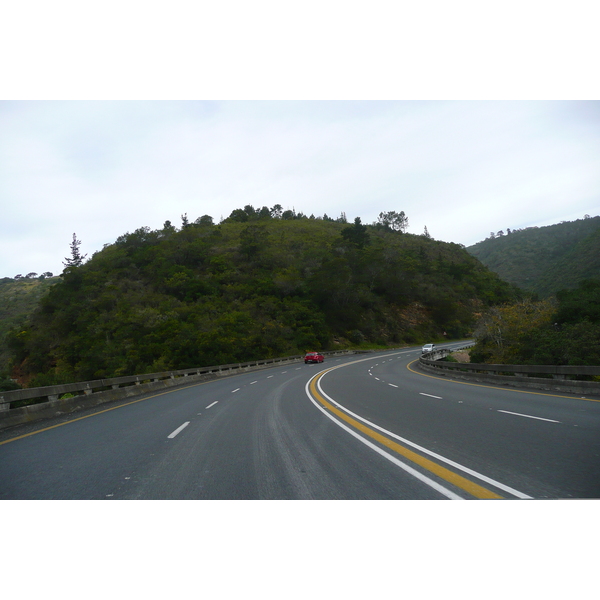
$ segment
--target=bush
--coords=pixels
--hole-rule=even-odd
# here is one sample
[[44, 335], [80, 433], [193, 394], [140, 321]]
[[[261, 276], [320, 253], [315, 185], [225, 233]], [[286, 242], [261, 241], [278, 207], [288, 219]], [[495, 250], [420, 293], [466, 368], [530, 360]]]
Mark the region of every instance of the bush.
[[8, 378], [4, 377], [0, 377], [0, 392], [11, 391], [15, 390], [22, 389], [20, 385]]

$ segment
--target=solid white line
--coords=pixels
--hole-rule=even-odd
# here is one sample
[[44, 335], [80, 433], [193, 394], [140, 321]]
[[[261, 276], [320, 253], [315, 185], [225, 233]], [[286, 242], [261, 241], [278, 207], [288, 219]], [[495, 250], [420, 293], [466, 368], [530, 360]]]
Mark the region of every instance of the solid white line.
[[190, 422], [186, 422], [183, 424], [169, 435], [168, 438], [173, 438], [177, 435], [184, 429], [188, 426]]
[[498, 410], [498, 412], [500, 412], [508, 414], [530, 418], [540, 420], [557, 423], [560, 423], [560, 421], [549, 419], [539, 417], [535, 416], [517, 413], [503, 410]]
[[[369, 421], [363, 417], [354, 413], [334, 400], [324, 392], [321, 386], [322, 377], [317, 383], [317, 387], [322, 395], [331, 402], [346, 413], [359, 420], [371, 427], [380, 431], [416, 449], [477, 478], [496, 487], [514, 495], [519, 498], [524, 499], [531, 499], [532, 497], [473, 470], [423, 447], [377, 425]], [[307, 394], [312, 401], [312, 398], [308, 392], [308, 383], [307, 386]]]
[[428, 394], [422, 393], [419, 394], [422, 395], [438, 399], [442, 399], [442, 397], [440, 397]]
[[208, 409], [217, 404], [219, 402], [217, 401], [214, 402], [204, 408]]
[[309, 390], [309, 386], [311, 379], [306, 385], [305, 390], [307, 395], [312, 403], [322, 412], [336, 424], [373, 450], [423, 483], [434, 489], [444, 496], [450, 499], [460, 500], [464, 499], [455, 493], [436, 482], [377, 446], [347, 426], [332, 415], [312, 397]]
[[231, 392], [234, 393], [240, 390], [240, 388], [238, 388], [234, 390]]

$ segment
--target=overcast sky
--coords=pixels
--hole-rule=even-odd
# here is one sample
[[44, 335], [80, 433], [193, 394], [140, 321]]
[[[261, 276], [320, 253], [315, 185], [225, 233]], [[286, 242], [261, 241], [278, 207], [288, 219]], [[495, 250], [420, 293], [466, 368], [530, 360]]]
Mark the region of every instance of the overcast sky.
[[268, 0], [195, 3], [175, 0], [167, 7], [130, 0], [107, 0], [102, 9], [59, 0], [51, 4], [34, 1], [8, 4], [0, 30], [0, 56], [4, 57], [0, 82], [0, 277], [49, 271], [60, 274], [74, 232], [88, 258], [121, 235], [142, 227], [161, 228], [167, 219], [179, 227], [183, 213], [192, 221], [207, 213], [217, 222], [236, 208], [280, 205], [307, 215], [356, 218], [371, 224], [382, 211], [404, 211], [409, 219], [409, 233], [421, 234], [425, 226], [434, 238], [468, 246], [486, 238], [493, 231], [546, 225], [600, 213], [600, 92], [596, 60], [600, 47], [593, 6], [584, 0], [573, 0], [566, 12], [561, 5], [540, 7], [538, 0], [509, 0], [500, 8], [466, 0], [401, 3], [373, 0], [368, 6], [331, 0], [308, 0], [301, 6]]
[[469, 245], [485, 239], [491, 231], [546, 225], [600, 214], [600, 102], [569, 101], [0, 101], [0, 277], [47, 271], [60, 274], [74, 232], [81, 241], [81, 251], [89, 257], [122, 234], [142, 227], [161, 228], [167, 219], [179, 227], [184, 212], [191, 221], [207, 213], [217, 222], [248, 203], [256, 207], [279, 205], [311, 216], [346, 214], [349, 221], [359, 216], [364, 224], [374, 222], [381, 211], [404, 211], [409, 219], [409, 233], [422, 234], [425, 226], [435, 239]]

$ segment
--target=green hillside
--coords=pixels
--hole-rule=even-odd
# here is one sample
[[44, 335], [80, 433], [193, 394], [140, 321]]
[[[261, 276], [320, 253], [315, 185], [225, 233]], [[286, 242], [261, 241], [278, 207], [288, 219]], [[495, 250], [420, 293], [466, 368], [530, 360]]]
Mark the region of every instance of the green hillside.
[[162, 230], [143, 228], [126, 234], [97, 253], [83, 265], [67, 269], [61, 281], [45, 296], [29, 320], [9, 336], [14, 375], [25, 384], [37, 385], [216, 364], [301, 353], [310, 350], [376, 345], [382, 347], [470, 335], [478, 313], [486, 306], [511, 300], [516, 292], [460, 246], [402, 232], [402, 220], [365, 227], [358, 218], [352, 223], [281, 213], [245, 207], [217, 226], [207, 215], [190, 224], [185, 216], [180, 231], [167, 222]]
[[52, 285], [60, 280], [56, 277], [48, 278], [44, 276], [39, 277], [24, 277], [15, 279], [7, 278], [0, 279], [0, 378], [7, 368], [9, 357], [6, 338], [8, 332], [32, 313], [37, 306], [42, 296], [46, 294]]
[[467, 248], [467, 251], [496, 273], [504, 280], [517, 286], [521, 289], [537, 293], [541, 297], [548, 297], [563, 289], [573, 289], [584, 279], [600, 277], [600, 215], [544, 227], [534, 227], [513, 231], [507, 230], [506, 234], [496, 235]]

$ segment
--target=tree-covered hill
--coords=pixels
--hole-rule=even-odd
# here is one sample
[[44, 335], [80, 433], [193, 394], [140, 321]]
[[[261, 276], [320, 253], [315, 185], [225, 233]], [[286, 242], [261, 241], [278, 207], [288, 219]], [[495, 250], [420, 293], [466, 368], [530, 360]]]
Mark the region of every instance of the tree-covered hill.
[[366, 226], [357, 218], [352, 225], [340, 219], [306, 217], [294, 213], [244, 207], [216, 226], [207, 215], [190, 224], [185, 215], [180, 230], [167, 223], [159, 230], [144, 228], [125, 234], [83, 263], [78, 256], [65, 270], [61, 281], [50, 289], [28, 321], [9, 335], [14, 376], [27, 385], [38, 385], [240, 361], [365, 344], [384, 346], [469, 335], [482, 308], [512, 299], [517, 291], [481, 264], [461, 246], [405, 233], [405, 214], [388, 213], [377, 224]]
[[582, 280], [600, 277], [600, 215], [544, 227], [535, 227], [493, 234], [485, 240], [467, 248], [469, 252], [503, 279], [525, 290], [537, 293], [542, 297], [548, 297], [563, 289], [574, 289]]
[[46, 294], [52, 285], [59, 281], [58, 277], [53, 277], [49, 272], [39, 276], [34, 272], [26, 276], [18, 276], [14, 278], [0, 278], [0, 378], [4, 375], [8, 365], [8, 351], [6, 343], [6, 337], [8, 332], [31, 314], [38, 304], [41, 297]]

